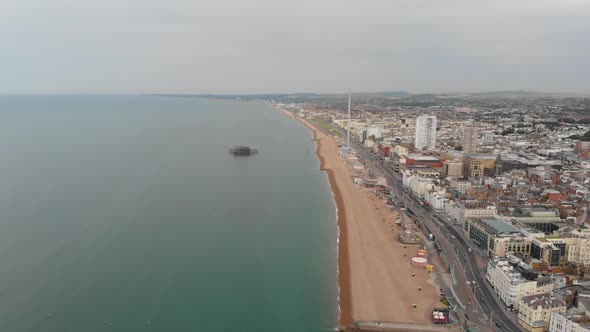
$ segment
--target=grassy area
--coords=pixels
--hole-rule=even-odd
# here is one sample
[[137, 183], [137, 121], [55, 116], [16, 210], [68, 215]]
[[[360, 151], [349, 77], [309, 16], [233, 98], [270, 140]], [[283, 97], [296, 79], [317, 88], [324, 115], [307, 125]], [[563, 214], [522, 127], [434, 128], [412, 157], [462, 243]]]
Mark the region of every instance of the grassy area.
[[328, 132], [333, 135], [340, 136], [341, 136], [341, 133], [339, 131], [329, 124], [317, 118], [310, 118], [309, 121], [322, 128]]

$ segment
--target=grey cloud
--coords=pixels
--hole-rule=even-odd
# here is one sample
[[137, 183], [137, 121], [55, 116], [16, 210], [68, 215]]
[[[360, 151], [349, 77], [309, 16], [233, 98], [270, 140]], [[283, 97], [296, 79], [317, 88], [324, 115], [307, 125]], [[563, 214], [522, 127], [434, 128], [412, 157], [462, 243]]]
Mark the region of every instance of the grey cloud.
[[586, 39], [590, 31], [590, 2], [575, 0], [551, 1], [547, 0], [491, 1], [457, 0], [442, 1], [428, 0], [333, 0], [313, 1], [251, 0], [159, 1], [127, 0], [47, 1], [5, 0], [0, 5], [0, 93], [133, 93], [140, 92], [194, 93], [329, 92], [352, 90], [361, 91], [408, 90], [413, 92], [440, 91], [473, 91], [519, 89], [562, 92], [588, 92], [590, 88], [590, 46]]

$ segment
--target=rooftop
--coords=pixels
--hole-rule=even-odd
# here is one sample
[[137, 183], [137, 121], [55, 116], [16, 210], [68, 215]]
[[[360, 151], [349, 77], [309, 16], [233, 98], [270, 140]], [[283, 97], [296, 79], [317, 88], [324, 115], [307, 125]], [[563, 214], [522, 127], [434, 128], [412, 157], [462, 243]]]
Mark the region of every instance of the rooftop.
[[429, 155], [425, 155], [420, 153], [410, 153], [409, 155], [408, 153], [408, 158], [415, 159], [413, 160], [420, 161], [441, 161], [439, 160], [441, 159], [436, 156]]
[[480, 219], [479, 222], [485, 227], [487, 231], [493, 234], [512, 233], [519, 233], [519, 230], [510, 224], [502, 220], [494, 219]]
[[527, 306], [533, 309], [537, 309], [540, 307], [543, 309], [548, 309], [558, 307], [565, 306], [565, 301], [553, 298], [548, 294], [544, 293], [545, 294], [539, 294], [527, 296], [522, 297], [521, 301]]

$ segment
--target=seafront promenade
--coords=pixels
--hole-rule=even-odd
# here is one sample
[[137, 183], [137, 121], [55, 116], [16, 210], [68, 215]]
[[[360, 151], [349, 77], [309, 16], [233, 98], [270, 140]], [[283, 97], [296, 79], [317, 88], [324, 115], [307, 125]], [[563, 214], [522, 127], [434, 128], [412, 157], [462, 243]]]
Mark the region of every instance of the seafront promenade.
[[409, 258], [415, 254], [415, 247], [406, 248], [394, 239], [401, 230], [389, 224], [398, 217], [376, 194], [361, 189], [353, 182], [350, 171], [340, 157], [336, 140], [325, 134], [303, 119], [297, 119], [314, 132], [314, 138], [317, 142], [317, 154], [321, 161], [321, 168], [328, 173], [331, 187], [334, 192], [339, 213], [340, 236], [339, 261], [340, 302], [341, 312], [340, 323], [345, 326], [358, 321], [393, 322], [400, 323], [431, 324], [431, 314], [433, 307], [440, 306], [438, 293], [430, 274], [424, 269], [413, 267], [409, 264]]

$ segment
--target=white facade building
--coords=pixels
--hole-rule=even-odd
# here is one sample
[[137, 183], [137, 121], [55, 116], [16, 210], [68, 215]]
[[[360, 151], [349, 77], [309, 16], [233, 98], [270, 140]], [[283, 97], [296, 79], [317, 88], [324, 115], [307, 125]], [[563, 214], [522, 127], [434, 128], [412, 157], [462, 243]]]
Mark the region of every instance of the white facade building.
[[412, 172], [404, 172], [403, 177], [403, 185], [410, 188], [416, 195], [423, 198], [428, 190], [433, 190], [435, 186], [434, 179], [426, 177], [419, 176], [411, 173]]
[[374, 136], [376, 140], [382, 138], [382, 128], [380, 127], [370, 126], [372, 127], [368, 127], [366, 131], [366, 135], [367, 137]]
[[590, 329], [587, 328], [567, 318], [563, 315], [558, 313], [553, 313], [551, 317], [549, 332], [590, 332]]
[[463, 204], [453, 202], [449, 201], [444, 207], [445, 211], [448, 215], [454, 219], [459, 223], [463, 224], [467, 218], [479, 219], [494, 218], [497, 216], [497, 211], [496, 207], [491, 205], [489, 206], [478, 208], [468, 208]]
[[515, 257], [511, 258], [495, 258], [489, 260], [487, 269], [486, 278], [504, 303], [508, 307], [512, 306], [517, 309], [520, 300], [525, 296], [546, 293], [551, 293], [553, 290], [553, 284], [549, 277], [540, 277], [536, 280], [528, 280], [524, 278], [520, 272], [515, 269], [511, 264], [515, 263], [527, 268], [527, 265]]
[[426, 201], [430, 204], [433, 209], [439, 210], [444, 208], [445, 198], [445, 192], [443, 191], [427, 191], [424, 196]]
[[419, 150], [425, 147], [431, 149], [435, 147], [436, 140], [436, 136], [437, 120], [436, 116], [422, 115], [417, 117], [416, 121], [415, 140], [415, 148]]

